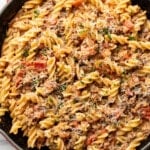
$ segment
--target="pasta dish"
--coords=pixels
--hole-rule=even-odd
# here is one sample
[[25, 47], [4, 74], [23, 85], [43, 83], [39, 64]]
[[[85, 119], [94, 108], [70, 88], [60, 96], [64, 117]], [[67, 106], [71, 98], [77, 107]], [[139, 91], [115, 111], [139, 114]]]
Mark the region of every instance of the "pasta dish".
[[7, 111], [12, 119], [11, 134], [18, 134], [21, 130], [24, 136], [28, 138], [27, 143], [28, 147], [39, 149], [46, 146], [51, 150], [135, 150], [140, 144], [145, 139], [150, 135], [150, 22], [146, 16], [146, 12], [142, 10], [136, 5], [131, 5], [131, 0], [27, 0], [15, 17], [11, 20], [2, 48], [0, 62], [0, 117], [4, 116]]

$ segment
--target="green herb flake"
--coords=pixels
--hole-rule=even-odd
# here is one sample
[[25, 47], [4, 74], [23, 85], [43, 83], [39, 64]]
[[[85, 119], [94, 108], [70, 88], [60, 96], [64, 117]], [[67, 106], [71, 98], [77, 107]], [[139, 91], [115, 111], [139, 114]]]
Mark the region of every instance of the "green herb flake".
[[53, 103], [53, 100], [50, 96], [48, 99], [48, 102]]
[[131, 36], [129, 36], [128, 39], [129, 40], [131, 41], [136, 40], [135, 37]]
[[83, 73], [81, 73], [81, 77], [84, 77], [86, 75]]
[[88, 79], [89, 83], [90, 82], [94, 81], [92, 79]]
[[68, 85], [64, 84], [62, 86], [61, 84], [59, 88], [61, 92], [65, 91], [65, 90], [67, 86]]
[[79, 82], [84, 85], [84, 82], [82, 81]]
[[28, 57], [29, 55], [29, 49], [25, 48], [27, 49], [24, 49], [22, 56], [24, 57]]
[[82, 28], [84, 29], [80, 29], [78, 32], [79, 36], [82, 36], [80, 37], [87, 35], [88, 31], [89, 30]]
[[109, 34], [109, 29], [107, 28], [103, 28], [103, 33], [105, 34]]
[[107, 34], [109, 39], [111, 40], [112, 38], [110, 33]]
[[46, 51], [41, 51], [41, 54], [45, 56], [47, 56], [47, 55]]
[[80, 28], [84, 28], [83, 24], [80, 24], [79, 26]]
[[35, 89], [38, 85], [39, 87], [40, 82], [39, 79], [33, 79], [32, 84], [33, 89]]
[[50, 48], [46, 47], [41, 50], [41, 54], [47, 56], [47, 52], [49, 49]]
[[95, 107], [96, 109], [97, 105], [96, 103], [92, 103], [91, 105], [94, 109]]
[[37, 18], [38, 17], [40, 13], [39, 10], [35, 9], [37, 10], [34, 10], [34, 17]]
[[108, 36], [109, 39], [112, 39], [111, 34], [109, 28], [103, 28], [102, 33], [103, 31], [103, 34]]
[[132, 9], [130, 12], [130, 15], [133, 15], [134, 13], [134, 11]]
[[59, 102], [61, 103], [58, 103], [57, 107], [57, 111], [58, 110], [63, 107], [63, 102]]

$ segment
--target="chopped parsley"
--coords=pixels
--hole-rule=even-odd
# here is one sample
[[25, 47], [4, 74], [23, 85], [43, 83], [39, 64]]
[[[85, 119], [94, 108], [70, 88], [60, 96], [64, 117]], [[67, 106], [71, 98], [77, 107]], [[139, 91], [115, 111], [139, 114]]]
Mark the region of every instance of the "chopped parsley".
[[39, 79], [34, 78], [32, 81], [32, 89], [35, 90], [35, 88], [39, 86], [40, 82]]
[[81, 27], [79, 28], [83, 28], [84, 27], [83, 24], [78, 25]]
[[84, 85], [84, 82], [82, 81], [79, 82]]
[[84, 28], [82, 30], [81, 28], [78, 32], [78, 33], [80, 37], [84, 37], [88, 34], [88, 30]]
[[48, 99], [49, 102], [53, 102], [53, 100], [50, 96]]
[[111, 40], [112, 38], [111, 39], [111, 34], [109, 34], [111, 33], [107, 34], [109, 39]]
[[30, 48], [26, 47], [23, 52], [22, 56], [24, 57], [28, 57], [29, 55], [29, 49]]
[[49, 49], [50, 48], [46, 47], [40, 50], [42, 51], [40, 53], [43, 55], [47, 56], [47, 52]]
[[109, 29], [107, 28], [103, 28], [103, 33], [105, 34], [109, 34]]
[[122, 77], [125, 77], [127, 74], [128, 73], [127, 70], [124, 70], [122, 73]]
[[131, 41], [136, 40], [135, 37], [131, 36], [129, 36], [128, 39], [129, 40]]
[[40, 13], [39, 10], [35, 9], [34, 12], [34, 17], [37, 18], [38, 17]]
[[59, 90], [62, 92], [66, 89], [67, 85], [66, 84], [62, 84], [61, 86], [60, 84]]
[[94, 81], [92, 79], [88, 79], [89, 83], [90, 82]]
[[57, 110], [59, 110], [62, 106], [63, 108], [63, 102], [59, 102], [57, 106]]
[[109, 28], [103, 28], [102, 32], [103, 34], [108, 36], [109, 39], [113, 39], [111, 38], [111, 34]]
[[79, 34], [83, 34], [86, 33], [86, 30], [82, 29], [84, 30], [80, 30], [79, 33]]

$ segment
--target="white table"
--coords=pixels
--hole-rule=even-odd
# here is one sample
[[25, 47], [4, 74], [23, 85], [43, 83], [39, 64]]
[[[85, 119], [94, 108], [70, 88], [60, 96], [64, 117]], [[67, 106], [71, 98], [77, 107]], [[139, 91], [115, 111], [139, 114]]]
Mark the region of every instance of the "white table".
[[4, 135], [2, 131], [0, 133], [0, 150], [18, 150], [16, 146], [16, 145], [9, 144], [13, 142], [8, 141], [8, 137]]
[[7, 0], [0, 0], [0, 13], [1, 11], [4, 7], [6, 4], [7, 6]]

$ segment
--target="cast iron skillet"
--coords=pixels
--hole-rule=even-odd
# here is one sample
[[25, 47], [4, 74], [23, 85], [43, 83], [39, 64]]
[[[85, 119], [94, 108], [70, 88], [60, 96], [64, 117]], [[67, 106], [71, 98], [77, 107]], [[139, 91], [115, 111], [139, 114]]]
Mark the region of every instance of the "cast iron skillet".
[[[27, 148], [27, 138], [22, 136], [22, 132], [20, 130], [18, 135], [15, 135], [9, 134], [9, 131], [12, 123], [10, 122], [12, 121], [8, 113], [2, 118], [2, 123], [0, 123], [0, 133], [4, 135], [6, 138], [16, 150], [38, 150], [36, 149], [31, 149]], [[9, 21], [14, 17], [16, 13], [21, 7], [26, 0], [12, 0], [9, 5], [6, 6], [0, 15], [0, 51], [2, 46], [3, 40], [4, 40], [8, 25]], [[134, 4], [136, 4], [140, 5], [142, 9], [147, 10], [147, 15], [149, 19], [150, 17], [150, 0], [132, 0], [134, 6]], [[143, 141], [139, 147], [138, 146], [137, 150], [150, 150], [150, 136], [146, 139], [148, 140]], [[43, 150], [47, 150], [49, 149], [45, 147], [41, 149]]]

